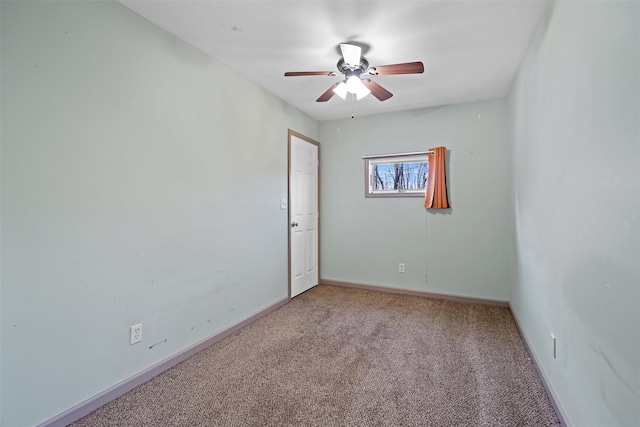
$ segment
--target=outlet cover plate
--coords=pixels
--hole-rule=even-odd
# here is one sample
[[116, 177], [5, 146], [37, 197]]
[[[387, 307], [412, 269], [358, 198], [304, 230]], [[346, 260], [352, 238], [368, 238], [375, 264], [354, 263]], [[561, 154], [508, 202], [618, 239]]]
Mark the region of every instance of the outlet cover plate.
[[133, 325], [130, 328], [130, 345], [132, 345], [141, 341], [142, 341], [142, 325], [140, 322], [139, 324]]

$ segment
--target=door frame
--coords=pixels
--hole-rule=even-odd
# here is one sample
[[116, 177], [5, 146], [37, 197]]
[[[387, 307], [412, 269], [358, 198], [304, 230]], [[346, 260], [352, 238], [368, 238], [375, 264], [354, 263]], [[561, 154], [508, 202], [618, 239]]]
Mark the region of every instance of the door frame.
[[318, 188], [316, 196], [316, 205], [318, 209], [317, 228], [317, 249], [318, 263], [317, 267], [318, 273], [318, 286], [320, 283], [321, 272], [320, 265], [321, 258], [320, 249], [321, 245], [320, 230], [321, 226], [320, 213], [320, 142], [314, 140], [289, 128], [287, 139], [288, 143], [287, 178], [287, 225], [286, 223], [288, 238], [288, 297], [291, 301], [292, 286], [291, 267], [291, 191], [291, 140], [292, 136], [299, 138], [317, 147], [318, 161], [317, 172]]

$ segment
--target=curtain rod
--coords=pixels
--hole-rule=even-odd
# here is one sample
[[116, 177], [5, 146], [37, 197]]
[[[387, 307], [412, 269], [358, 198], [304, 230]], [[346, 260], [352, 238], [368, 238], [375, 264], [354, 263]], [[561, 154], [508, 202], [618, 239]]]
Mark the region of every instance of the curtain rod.
[[378, 158], [387, 157], [396, 157], [414, 155], [430, 154], [434, 154], [434, 150], [430, 150], [428, 151], [418, 152], [414, 152], [396, 153], [392, 154], [372, 155], [368, 155], [362, 156], [362, 159]]

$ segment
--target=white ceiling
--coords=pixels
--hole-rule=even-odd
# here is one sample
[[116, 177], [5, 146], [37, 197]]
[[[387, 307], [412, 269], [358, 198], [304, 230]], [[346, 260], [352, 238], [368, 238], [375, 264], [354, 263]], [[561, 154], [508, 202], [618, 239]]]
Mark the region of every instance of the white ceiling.
[[[320, 121], [378, 113], [499, 98], [508, 93], [544, 6], [544, 0], [511, 0], [497, 1], [475, 0], [412, 1], [292, 0], [234, 0], [118, 0], [124, 5]], [[338, 45], [347, 40], [365, 45], [363, 52], [371, 66], [420, 61], [426, 66], [423, 74], [378, 76], [370, 77], [395, 95], [382, 103], [370, 95], [360, 101], [344, 100], [336, 96], [323, 104], [314, 101], [341, 77], [283, 77], [286, 71], [337, 71], [336, 64], [340, 57]]]

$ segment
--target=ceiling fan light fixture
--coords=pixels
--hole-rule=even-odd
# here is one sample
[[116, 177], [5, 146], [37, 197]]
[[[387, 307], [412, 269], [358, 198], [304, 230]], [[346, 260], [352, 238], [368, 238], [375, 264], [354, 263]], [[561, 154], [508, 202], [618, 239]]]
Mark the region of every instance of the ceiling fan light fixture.
[[346, 79], [346, 86], [347, 90], [351, 93], [356, 93], [358, 88], [361, 86], [364, 86], [359, 76], [353, 75]]
[[346, 82], [345, 86], [348, 92], [356, 94], [357, 100], [361, 99], [369, 94], [370, 90], [366, 87], [362, 81], [359, 76], [353, 75], [348, 78]]
[[370, 94], [370, 90], [364, 86], [361, 87], [363, 88], [358, 88], [360, 89], [356, 92], [356, 96], [357, 100], [359, 100], [365, 97], [369, 94]]
[[336, 86], [332, 91], [343, 99], [346, 99], [346, 96], [349, 91], [348, 92], [347, 86], [344, 82], [340, 82], [338, 86]]

